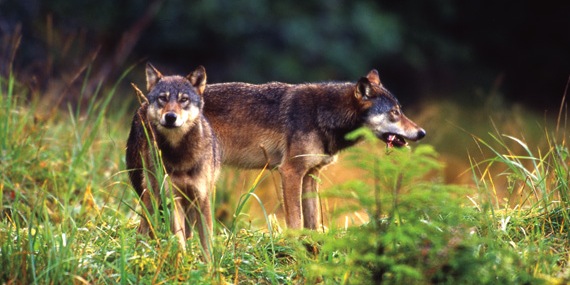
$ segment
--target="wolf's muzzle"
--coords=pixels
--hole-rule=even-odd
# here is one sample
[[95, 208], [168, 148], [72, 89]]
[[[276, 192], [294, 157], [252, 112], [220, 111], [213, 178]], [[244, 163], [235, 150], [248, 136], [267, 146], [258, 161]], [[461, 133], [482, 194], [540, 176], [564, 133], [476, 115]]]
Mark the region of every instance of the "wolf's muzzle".
[[419, 129], [417, 135], [417, 140], [419, 140], [425, 137], [426, 135], [426, 131], [423, 129]]
[[177, 114], [175, 113], [169, 112], [171, 113], [166, 113], [164, 116], [164, 126], [167, 127], [171, 128], [176, 127]]

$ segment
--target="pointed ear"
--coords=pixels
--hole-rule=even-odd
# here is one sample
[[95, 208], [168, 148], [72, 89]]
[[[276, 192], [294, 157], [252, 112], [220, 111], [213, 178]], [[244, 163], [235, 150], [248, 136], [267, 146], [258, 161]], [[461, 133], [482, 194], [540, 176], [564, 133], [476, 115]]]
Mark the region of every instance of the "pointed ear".
[[146, 66], [146, 83], [147, 91], [150, 91], [151, 89], [163, 76], [149, 61]]
[[372, 90], [371, 84], [368, 78], [366, 77], [362, 77], [357, 83], [356, 87], [355, 94], [356, 99], [361, 100], [365, 100], [369, 98], [370, 96], [371, 88]]
[[373, 84], [382, 85], [380, 79], [378, 71], [376, 69], [372, 69], [367, 75], [366, 78]]
[[204, 67], [200, 65], [192, 73], [187, 76], [187, 78], [193, 86], [197, 89], [199, 94], [203, 94], [204, 90], [205, 90], [207, 78], [206, 73], [206, 71]]

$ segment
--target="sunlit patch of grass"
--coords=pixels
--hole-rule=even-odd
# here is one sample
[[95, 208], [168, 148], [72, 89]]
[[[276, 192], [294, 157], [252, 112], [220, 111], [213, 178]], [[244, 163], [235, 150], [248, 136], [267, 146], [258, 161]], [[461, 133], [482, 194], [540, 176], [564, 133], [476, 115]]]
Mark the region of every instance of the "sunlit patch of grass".
[[[570, 279], [562, 272], [568, 272], [569, 255], [570, 249], [568, 235], [570, 231], [570, 189], [569, 185], [570, 173], [568, 169], [570, 158], [566, 140], [565, 127], [552, 132], [546, 127], [542, 136], [547, 143], [546, 147], [532, 147], [523, 139], [500, 133], [498, 129], [495, 134], [490, 134], [491, 140], [487, 141], [479, 137], [474, 137], [481, 150], [491, 151], [493, 155], [488, 158], [478, 161], [471, 157], [475, 178], [480, 194], [473, 201], [480, 210], [490, 214], [498, 230], [495, 234], [497, 238], [509, 244], [512, 249], [520, 252], [529, 265], [527, 271], [539, 275], [551, 275]], [[507, 194], [505, 200], [500, 200], [497, 189], [499, 183], [506, 183]], [[495, 172], [496, 166], [503, 170], [499, 173]]]
[[133, 205], [132, 195], [119, 189], [120, 182], [114, 180], [121, 167], [123, 144], [112, 139], [120, 136], [124, 129], [111, 122], [120, 118], [122, 114], [112, 117], [106, 111], [114, 93], [113, 89], [90, 94], [91, 100], [88, 106], [69, 107], [68, 112], [58, 112], [49, 117], [39, 116], [38, 100], [29, 96], [26, 87], [18, 85], [14, 77], [0, 79], [0, 161], [0, 217], [2, 225], [0, 232], [1, 249], [0, 256], [1, 270], [0, 279], [6, 282], [31, 283], [58, 283], [68, 280], [81, 281], [89, 271], [87, 264], [89, 255], [102, 248], [96, 241], [100, 240], [95, 234], [100, 233], [111, 234], [112, 230], [104, 230], [106, 225], [113, 229], [130, 219], [127, 205]]
[[[502, 129], [506, 124], [497, 124], [496, 131], [487, 138], [475, 137], [481, 152], [470, 156], [475, 186], [461, 186], [445, 183], [445, 167], [436, 148], [426, 144], [414, 144], [410, 149], [388, 150], [369, 133], [360, 133], [369, 137], [368, 142], [343, 154], [344, 163], [357, 168], [362, 178], [335, 185], [321, 192], [325, 221], [329, 222], [326, 232], [284, 230], [275, 215], [275, 209], [267, 209], [262, 202], [260, 184], [280, 185], [269, 170], [260, 170], [246, 183], [227, 176], [218, 186], [216, 197], [231, 196], [225, 223], [215, 222], [211, 263], [204, 262], [198, 237], [187, 241], [188, 252], [183, 255], [163, 216], [156, 219], [157, 238], [138, 235], [136, 229], [142, 209], [124, 170], [124, 145], [132, 112], [122, 108], [113, 113], [109, 112], [116, 90], [100, 87], [95, 94], [83, 94], [87, 103], [53, 113], [48, 117], [34, 116], [40, 107], [14, 77], [0, 79], [0, 282], [24, 284], [42, 283], [147, 284], [161, 283], [206, 284], [290, 284], [311, 283], [334, 284], [374, 284], [380, 280], [387, 284], [420, 283], [500, 284], [554, 282], [568, 282], [569, 240], [568, 153], [564, 126], [552, 133], [546, 127], [542, 135], [546, 146], [527, 141], [516, 133]], [[500, 180], [507, 181], [508, 194], [505, 201], [495, 195], [503, 186]], [[348, 217], [359, 220], [340, 224], [333, 222]], [[261, 209], [252, 215], [252, 207]]]
[[[458, 95], [469, 98], [467, 103], [461, 103], [457, 100], [444, 99], [435, 101], [427, 101], [420, 103], [416, 111], [407, 112], [408, 116], [427, 130], [428, 135], [422, 140], [420, 144], [431, 144], [440, 152], [440, 159], [446, 163], [444, 176], [446, 183], [463, 184], [473, 184], [472, 176], [469, 170], [471, 165], [467, 156], [467, 152], [479, 160], [487, 158], [494, 154], [484, 148], [482, 154], [474, 143], [471, 134], [480, 136], [496, 129], [517, 138], [524, 138], [527, 144], [543, 148], [549, 146], [544, 137], [545, 128], [551, 129], [555, 128], [556, 110], [541, 113], [514, 102], [509, 102], [503, 99], [500, 94], [481, 92], [475, 95], [471, 93]], [[502, 184], [495, 186], [501, 200], [506, 190]], [[518, 154], [525, 150], [517, 145], [511, 145], [511, 151]]]
[[213, 264], [205, 263], [201, 257], [201, 247], [197, 238], [188, 241], [188, 254], [181, 254], [176, 240], [169, 230], [168, 216], [156, 218], [157, 238], [137, 235], [136, 229], [142, 209], [138, 205], [138, 198], [127, 182], [127, 176], [124, 170], [124, 145], [131, 115], [123, 111], [108, 113], [115, 90], [99, 88], [96, 94], [83, 95], [90, 99], [86, 105], [71, 106], [65, 111], [51, 113], [50, 117], [35, 118], [38, 100], [24, 101], [26, 90], [12, 78], [0, 80], [0, 129], [2, 133], [0, 197], [0, 278], [1, 282], [26, 284], [31, 283], [181, 283], [206, 284], [232, 282], [248, 283], [257, 280], [261, 283], [293, 283], [301, 278], [294, 248], [296, 241], [283, 239], [278, 234], [279, 227], [267, 211], [263, 216], [267, 228], [259, 230], [243, 219], [249, 204], [256, 203], [264, 209], [256, 193], [257, 183], [266, 177], [268, 172], [261, 171], [250, 188], [237, 202], [230, 227], [216, 225], [213, 241]]

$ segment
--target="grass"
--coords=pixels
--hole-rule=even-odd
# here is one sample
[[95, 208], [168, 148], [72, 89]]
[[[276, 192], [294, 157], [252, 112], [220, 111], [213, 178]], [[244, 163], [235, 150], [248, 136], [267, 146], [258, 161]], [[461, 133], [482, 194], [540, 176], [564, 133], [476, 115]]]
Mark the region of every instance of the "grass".
[[[257, 191], [260, 183], [272, 174], [267, 170], [257, 172], [242, 194], [232, 202], [229, 223], [216, 222], [213, 240], [213, 262], [205, 263], [200, 259], [201, 251], [198, 239], [188, 240], [188, 254], [180, 254], [176, 240], [165, 225], [158, 226], [156, 239], [136, 234], [141, 209], [124, 170], [124, 145], [133, 109], [111, 107], [118, 96], [115, 88], [101, 86], [91, 93], [86, 90], [81, 91], [85, 103], [43, 117], [38, 115], [43, 108], [41, 101], [12, 76], [0, 79], [0, 282], [6, 284], [151, 284], [170, 283], [215, 284], [373, 284], [382, 281], [388, 284], [543, 284], [564, 284], [570, 282], [569, 191], [569, 158], [564, 127], [554, 131], [543, 130], [548, 146], [534, 149], [522, 139], [495, 131], [486, 138], [474, 137], [480, 151], [469, 155], [475, 187], [445, 184], [442, 177], [444, 167], [434, 147], [420, 144], [410, 149], [386, 151], [382, 144], [365, 131], [361, 133], [370, 137], [366, 143], [349, 151], [343, 160], [364, 172], [363, 179], [337, 184], [322, 192], [324, 215], [329, 224], [327, 233], [282, 230], [282, 225], [272, 211], [265, 209]], [[226, 196], [241, 188], [227, 173], [218, 184], [217, 197]], [[247, 208], [258, 204], [263, 212], [256, 218], [248, 215]], [[496, 195], [502, 183], [509, 191], [504, 200]], [[351, 223], [335, 223], [343, 220], [358, 219]]]

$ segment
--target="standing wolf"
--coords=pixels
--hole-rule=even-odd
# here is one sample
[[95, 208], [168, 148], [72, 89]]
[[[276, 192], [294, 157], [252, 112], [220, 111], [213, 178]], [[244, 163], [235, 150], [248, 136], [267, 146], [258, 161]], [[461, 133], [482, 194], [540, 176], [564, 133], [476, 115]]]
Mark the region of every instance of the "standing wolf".
[[[208, 237], [212, 235], [212, 223], [210, 199], [210, 193], [213, 189], [220, 167], [220, 156], [216, 138], [208, 122], [202, 114], [203, 102], [202, 96], [206, 83], [205, 69], [201, 66], [187, 76], [164, 76], [149, 63], [146, 68], [147, 92], [147, 102], [143, 103], [134, 116], [130, 133], [127, 143], [126, 162], [132, 184], [150, 215], [156, 211], [153, 206], [161, 205], [160, 185], [169, 185], [163, 181], [157, 181], [155, 174], [160, 165], [156, 160], [157, 147], [162, 158], [162, 164], [174, 187], [167, 187], [165, 194], [174, 197], [174, 211], [172, 215], [171, 226], [178, 239], [182, 249], [185, 249], [186, 239], [192, 236], [192, 226], [197, 225], [201, 243], [207, 256], [209, 255]], [[139, 233], [149, 233], [150, 225], [147, 215], [143, 215], [139, 228]]]
[[292, 85], [277, 82], [258, 85], [242, 83], [225, 83], [208, 85], [204, 95], [205, 105], [204, 112], [218, 136], [222, 151], [222, 159], [224, 163], [243, 168], [262, 168], [268, 163], [270, 167], [277, 167], [281, 175], [286, 222], [289, 228], [298, 229], [304, 227], [317, 230], [321, 222], [317, 194], [317, 184], [313, 176], [318, 176], [320, 169], [334, 161], [336, 154], [341, 150], [353, 145], [356, 141], [345, 139], [346, 134], [362, 126], [367, 126], [390, 147], [400, 147], [407, 144], [406, 140], [416, 141], [424, 137], [426, 132], [405, 116], [397, 99], [382, 85], [377, 71], [373, 70], [356, 83], [325, 83]]

